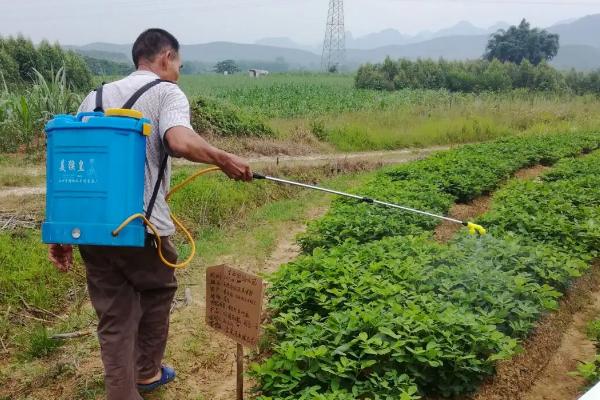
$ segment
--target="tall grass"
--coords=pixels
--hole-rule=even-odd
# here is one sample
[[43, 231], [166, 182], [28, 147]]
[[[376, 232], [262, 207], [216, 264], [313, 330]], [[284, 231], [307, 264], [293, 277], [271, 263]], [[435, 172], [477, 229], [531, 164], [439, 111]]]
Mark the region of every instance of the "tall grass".
[[21, 149], [30, 152], [41, 147], [43, 142], [43, 126], [53, 115], [73, 112], [77, 109], [82, 97], [79, 93], [73, 91], [67, 80], [65, 69], [61, 67], [48, 81], [40, 72], [34, 69], [34, 82], [32, 86], [25, 88], [18, 92], [9, 90], [5, 84], [0, 94], [0, 151], [13, 152]]
[[455, 94], [444, 92], [421, 91], [420, 95], [410, 90], [404, 103], [398, 102], [379, 109], [370, 109], [322, 116], [272, 120], [271, 124], [279, 133], [300, 129], [311, 131], [316, 136], [343, 151], [393, 149], [416, 146], [440, 145], [472, 142], [492, 139], [503, 136], [560, 132], [579, 132], [600, 131], [600, 116], [596, 111], [600, 105], [600, 100], [594, 95], [579, 96], [533, 93], [517, 91], [500, 94]]
[[268, 121], [280, 137], [287, 137], [298, 130], [311, 133], [320, 140], [329, 142], [342, 151], [374, 150], [471, 142], [492, 139], [502, 136], [562, 131], [566, 132], [600, 130], [600, 119], [595, 111], [600, 107], [600, 99], [594, 95], [582, 95], [552, 91], [539, 92], [522, 89], [503, 92], [460, 93], [446, 90], [406, 89], [390, 92], [354, 88], [354, 77], [349, 75], [299, 74], [274, 74], [266, 78], [254, 79], [242, 75], [234, 76], [206, 75], [184, 77], [180, 85], [190, 95], [200, 94], [227, 102]]

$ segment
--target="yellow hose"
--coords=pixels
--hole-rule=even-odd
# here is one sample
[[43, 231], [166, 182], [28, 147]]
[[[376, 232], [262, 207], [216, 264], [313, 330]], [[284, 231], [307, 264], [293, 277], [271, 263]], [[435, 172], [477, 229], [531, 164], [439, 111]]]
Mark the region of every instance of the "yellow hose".
[[[155, 226], [142, 214], [138, 213], [129, 217], [116, 229], [112, 232], [113, 236], [117, 236], [123, 229], [133, 221], [137, 219], [142, 219], [145, 224], [150, 228], [156, 238], [159, 258], [166, 266], [175, 269], [184, 269], [189, 265], [195, 256], [196, 250], [195, 242], [191, 234], [188, 230], [172, 212], [170, 215], [175, 224], [184, 234], [187, 238], [191, 246], [191, 250], [190, 254], [186, 260], [177, 264], [170, 263], [162, 254], [162, 249], [161, 238]], [[175, 193], [187, 185], [200, 176], [215, 171], [220, 171], [220, 168], [216, 167], [211, 167], [199, 171], [179, 184], [172, 188], [165, 198], [167, 201]]]

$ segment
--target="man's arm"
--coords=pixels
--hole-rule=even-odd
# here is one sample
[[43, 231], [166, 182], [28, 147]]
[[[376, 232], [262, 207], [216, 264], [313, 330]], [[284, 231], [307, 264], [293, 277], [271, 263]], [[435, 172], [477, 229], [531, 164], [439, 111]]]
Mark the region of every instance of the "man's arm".
[[182, 157], [190, 161], [211, 164], [218, 166], [232, 179], [247, 181], [252, 181], [252, 173], [249, 164], [242, 159], [232, 154], [228, 153], [213, 146], [191, 129], [183, 126], [174, 126], [165, 132], [165, 139], [171, 152], [176, 156]]

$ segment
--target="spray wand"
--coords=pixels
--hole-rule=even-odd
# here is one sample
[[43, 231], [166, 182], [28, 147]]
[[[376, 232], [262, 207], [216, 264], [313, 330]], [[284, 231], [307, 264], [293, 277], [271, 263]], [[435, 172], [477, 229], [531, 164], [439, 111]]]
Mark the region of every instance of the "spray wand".
[[470, 234], [473, 235], [477, 234], [482, 235], [486, 235], [486, 229], [481, 226], [471, 222], [464, 221], [416, 209], [400, 205], [373, 199], [369, 197], [352, 194], [302, 183], [292, 181], [260, 174], [254, 173], [252, 178], [260, 180], [268, 180], [274, 182], [280, 183], [328, 193], [336, 195], [355, 199], [365, 203], [394, 208], [409, 212], [460, 224], [468, 228]]

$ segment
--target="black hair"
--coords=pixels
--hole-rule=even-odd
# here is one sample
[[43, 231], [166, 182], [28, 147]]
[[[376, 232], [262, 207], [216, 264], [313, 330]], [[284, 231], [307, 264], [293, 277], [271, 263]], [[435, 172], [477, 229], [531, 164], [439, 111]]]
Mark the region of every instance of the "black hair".
[[172, 49], [179, 53], [180, 46], [178, 40], [170, 33], [165, 30], [158, 28], [151, 28], [140, 34], [133, 45], [132, 52], [132, 56], [135, 67], [138, 67], [140, 59], [144, 58], [152, 62], [156, 56], [166, 49]]

